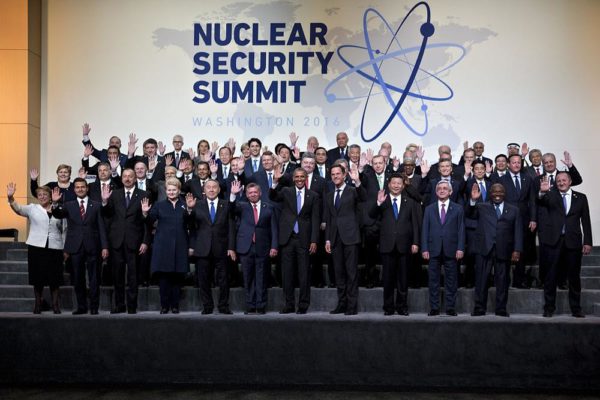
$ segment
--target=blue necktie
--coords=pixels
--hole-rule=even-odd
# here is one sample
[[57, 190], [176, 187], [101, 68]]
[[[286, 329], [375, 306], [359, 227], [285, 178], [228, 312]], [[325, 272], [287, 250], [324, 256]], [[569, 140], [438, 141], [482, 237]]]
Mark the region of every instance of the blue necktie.
[[341, 189], [337, 189], [336, 192], [336, 196], [334, 200], [334, 207], [337, 209], [339, 209], [340, 203], [340, 197]]
[[484, 182], [480, 182], [479, 185], [482, 196], [483, 203], [484, 201], [485, 203], [487, 196], [487, 192], [484, 184], [482, 183]]
[[256, 172], [258, 168], [258, 160], [254, 159], [256, 160], [253, 160], [253, 172]]
[[125, 204], [126, 208], [128, 208], [131, 200], [130, 193], [130, 191], [127, 191], [126, 193], [126, 197]]
[[210, 213], [211, 223], [214, 223], [216, 214], [216, 211], [214, 206], [214, 202], [212, 200], [210, 203]]
[[500, 205], [498, 204], [495, 205], [496, 214], [498, 219], [501, 217]]
[[[567, 214], [567, 197], [566, 199], [567, 193], [563, 193], [562, 196], [563, 204], [565, 212], [565, 218]], [[562, 230], [561, 233], [564, 234], [565, 234], [566, 228], [566, 224], [563, 224]]]
[[[299, 215], [301, 210], [302, 204], [302, 195], [301, 197], [302, 192], [300, 191], [298, 191], [296, 201], [297, 199], [297, 214]], [[296, 235], [299, 231], [298, 221], [296, 220], [293, 230]]]
[[321, 177], [325, 178], [325, 175], [323, 170], [323, 166], [319, 166], [319, 172]]
[[272, 174], [270, 171], [268, 174], [268, 184], [269, 188], [271, 188], [273, 183], [272, 178]]
[[398, 209], [397, 198], [394, 198], [393, 201], [393, 207], [394, 215], [396, 220], [398, 219], [399, 211]]
[[514, 178], [515, 186], [518, 194], [520, 194], [521, 189], [520, 182], [518, 175], [515, 175]]

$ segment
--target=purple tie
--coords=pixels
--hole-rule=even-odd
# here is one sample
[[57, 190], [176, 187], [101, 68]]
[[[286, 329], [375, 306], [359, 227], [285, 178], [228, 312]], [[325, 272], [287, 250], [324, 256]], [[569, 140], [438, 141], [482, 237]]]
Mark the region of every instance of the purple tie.
[[445, 205], [446, 204], [442, 203], [441, 207], [441, 224], [443, 225], [445, 223], [446, 215]]

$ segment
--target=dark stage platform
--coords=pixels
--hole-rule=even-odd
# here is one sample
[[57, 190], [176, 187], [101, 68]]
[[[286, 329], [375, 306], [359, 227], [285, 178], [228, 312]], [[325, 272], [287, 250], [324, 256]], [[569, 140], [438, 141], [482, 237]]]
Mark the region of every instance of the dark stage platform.
[[213, 385], [256, 385], [262, 387], [285, 385], [303, 385], [331, 387], [448, 388], [456, 390], [495, 388], [510, 389], [552, 389], [600, 390], [600, 317], [576, 319], [569, 316], [558, 316], [551, 319], [529, 315], [512, 315], [509, 319], [493, 316], [474, 318], [464, 314], [457, 317], [428, 317], [424, 314], [385, 317], [380, 313], [369, 312], [350, 317], [318, 312], [301, 315], [280, 315], [272, 311], [263, 316], [237, 314], [204, 316], [197, 312], [161, 315], [156, 312], [113, 315], [103, 311], [99, 316], [53, 315], [47, 312], [38, 317], [28, 313], [0, 313], [1, 346], [0, 381], [5, 384], [76, 383], [119, 384], [170, 383]]

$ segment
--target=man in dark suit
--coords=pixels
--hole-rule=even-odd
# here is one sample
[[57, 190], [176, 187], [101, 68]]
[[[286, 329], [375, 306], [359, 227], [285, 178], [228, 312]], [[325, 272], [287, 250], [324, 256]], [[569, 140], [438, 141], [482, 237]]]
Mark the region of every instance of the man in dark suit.
[[180, 135], [174, 135], [172, 142], [174, 149], [172, 152], [165, 154], [165, 159], [170, 157], [172, 161], [172, 165], [177, 168], [179, 168], [179, 164], [181, 160], [186, 159], [190, 159], [190, 154], [182, 150], [184, 143], [183, 137]]
[[[485, 147], [482, 141], [477, 141], [473, 143], [472, 148], [474, 152], [474, 157], [473, 161], [480, 161], [484, 163], [484, 165], [488, 163], [493, 165], [493, 161], [489, 158], [485, 157], [483, 154]], [[459, 161], [459, 165], [465, 165], [464, 152]], [[465, 152], [468, 148], [468, 142], [465, 142]]]
[[118, 151], [118, 155], [119, 163], [122, 169], [124, 167], [127, 161], [127, 155], [120, 152], [122, 144], [121, 139], [117, 136], [112, 136], [109, 140], [109, 145], [107, 149], [102, 149], [100, 150], [94, 147], [89, 137], [89, 133], [92, 131], [88, 123], [84, 123], [82, 127], [83, 134], [83, 138], [82, 142], [84, 146], [91, 145], [93, 150], [92, 155], [96, 158], [101, 162], [109, 162], [109, 153], [108, 149], [111, 147], [116, 147]]
[[[520, 154], [514, 154], [509, 157], [508, 172], [497, 181], [502, 184], [505, 190], [504, 201], [518, 207], [522, 224], [522, 233], [523, 243], [527, 240], [535, 242], [535, 236], [534, 232], [537, 225], [536, 199], [537, 195], [535, 181], [531, 179], [530, 175], [522, 170], [522, 159]], [[512, 286], [516, 288], [528, 288], [525, 272], [527, 262], [532, 257], [525, 251], [524, 244], [520, 251], [520, 256], [518, 261], [515, 266]], [[510, 278], [510, 271], [507, 271], [508, 278]], [[533, 247], [530, 244], [529, 249]], [[533, 258], [535, 263], [535, 254]]]
[[[410, 255], [418, 253], [420, 244], [421, 226], [422, 219], [420, 205], [404, 193], [404, 180], [401, 174], [393, 173], [388, 182], [389, 197], [382, 188], [378, 193], [377, 200], [370, 209], [370, 216], [379, 220], [379, 249], [382, 258], [383, 270], [384, 304], [383, 302], [384, 315], [392, 315], [397, 311], [399, 315], [408, 315], [408, 306], [407, 302], [408, 290], [407, 274], [410, 263]], [[398, 292], [394, 301], [394, 291]]]
[[[232, 208], [234, 203], [219, 198], [220, 186], [217, 181], [210, 179], [203, 185], [205, 194], [204, 199], [197, 199], [192, 215], [195, 222], [195, 228], [190, 240], [190, 248], [194, 249], [194, 254], [197, 258], [196, 263], [196, 269], [201, 300], [203, 304], [202, 314], [213, 314], [214, 302], [212, 297], [210, 277], [215, 276], [219, 292], [218, 310], [220, 314], [232, 314], [229, 305], [229, 286], [227, 276], [227, 258], [236, 260], [235, 247], [235, 222]], [[235, 196], [241, 190], [239, 183], [233, 184], [231, 194]]]
[[182, 184], [182, 193], [192, 193], [194, 197], [201, 200], [205, 198], [204, 186], [206, 182], [210, 179], [210, 170], [209, 163], [204, 161], [199, 161], [196, 167], [196, 175]]
[[[102, 213], [106, 220], [114, 283], [114, 306], [110, 313], [122, 313], [126, 311], [130, 314], [135, 314], [137, 310], [138, 287], [137, 272], [139, 257], [147, 252], [150, 242], [151, 235], [142, 215], [141, 200], [147, 197], [147, 193], [136, 188], [135, 183], [135, 172], [131, 169], [124, 169], [122, 175], [123, 188], [112, 190], [106, 185], [102, 192]], [[127, 302], [125, 302], [125, 282], [127, 282]]]
[[[425, 198], [424, 203], [427, 205], [435, 203], [437, 199], [436, 191], [437, 185], [440, 181], [447, 181], [452, 188], [450, 200], [460, 205], [464, 204], [463, 197], [464, 188], [465, 184], [465, 180], [462, 176], [457, 178], [453, 173], [453, 163], [449, 160], [443, 160], [436, 164], [439, 174], [437, 177], [431, 177], [431, 174], [427, 172], [428, 165], [425, 163], [421, 165], [422, 174], [426, 176], [426, 178], [422, 180], [422, 187]], [[432, 169], [435, 166], [431, 166]]]
[[505, 175], [508, 171], [508, 157], [504, 154], [498, 154], [495, 158], [494, 163], [495, 161], [495, 167], [493, 172], [491, 172], [489, 178], [492, 183], [497, 183], [501, 177]]
[[564, 263], [569, 283], [569, 303], [573, 317], [584, 318], [580, 303], [581, 291], [580, 275], [582, 254], [587, 255], [592, 251], [592, 231], [587, 198], [585, 194], [571, 190], [572, 178], [569, 172], [557, 172], [554, 190], [551, 185], [548, 177], [544, 177], [540, 183], [539, 204], [545, 211], [546, 218], [540, 221], [539, 231], [540, 255], [548, 262], [548, 269], [544, 284], [544, 317], [552, 317], [555, 310], [557, 283], [561, 259]]
[[[265, 203], [272, 203], [268, 195], [269, 191], [273, 184], [274, 168], [274, 154], [270, 151], [265, 151], [261, 157], [261, 169], [255, 172], [249, 177], [247, 177], [244, 171], [244, 177], [246, 178], [246, 182], [251, 183], [255, 183], [260, 187], [261, 191], [264, 195], [262, 199]], [[275, 205], [276, 208], [279, 208], [279, 205]]]
[[102, 189], [106, 187], [111, 190], [115, 190], [122, 187], [122, 183], [117, 179], [111, 179], [111, 172], [110, 165], [105, 162], [101, 162], [97, 167], [97, 179], [92, 183], [88, 185], [89, 191], [88, 196], [93, 200], [98, 202], [102, 202]]
[[542, 154], [541, 150], [537, 149], [533, 149], [529, 151], [528, 157], [530, 162], [530, 166], [526, 167], [526, 171], [529, 173], [532, 179], [543, 174], [544, 172], [542, 161]]
[[86, 181], [78, 177], [74, 181], [74, 189], [77, 199], [63, 204], [58, 203], [61, 197], [60, 191], [57, 187], [52, 191], [53, 211], [53, 216], [57, 218], [67, 218], [68, 227], [64, 250], [71, 257], [72, 261], [77, 302], [77, 309], [73, 311], [73, 315], [85, 314], [88, 310], [85, 276], [87, 267], [90, 300], [89, 309], [91, 315], [97, 315], [99, 306], [99, 284], [97, 274], [97, 268], [100, 256], [104, 259], [109, 258], [108, 242], [104, 224], [101, 214], [101, 203], [93, 201], [87, 196], [88, 188]]
[[464, 170], [461, 166], [456, 164], [452, 162], [452, 156], [450, 147], [447, 145], [442, 145], [438, 147], [438, 156], [439, 154], [438, 162], [431, 165], [429, 169], [427, 174], [427, 178], [431, 181], [436, 181], [440, 176], [441, 172], [439, 168], [439, 163], [443, 161], [450, 161], [451, 165], [451, 173], [455, 179], [462, 179], [462, 177]]
[[279, 158], [279, 163], [278, 168], [281, 170], [283, 174], [287, 174], [291, 175], [294, 170], [300, 166], [295, 162], [291, 161], [291, 151], [289, 147], [284, 144], [280, 144], [276, 152]]
[[334, 314], [356, 315], [358, 311], [358, 249], [361, 239], [359, 223], [360, 217], [357, 204], [366, 200], [366, 193], [360, 182], [359, 174], [357, 169], [352, 170], [349, 174], [357, 187], [352, 187], [346, 183], [345, 179], [347, 174], [346, 169], [340, 163], [331, 167], [330, 172], [334, 190], [325, 195], [323, 207], [323, 220], [326, 224], [325, 245], [326, 252], [332, 254], [336, 278], [338, 297], [338, 303], [335, 309], [329, 313]]
[[[478, 222], [475, 235], [473, 239], [476, 256], [476, 278], [474, 316], [481, 316], [486, 314], [488, 289], [487, 288], [488, 278], [493, 265], [496, 291], [496, 304], [495, 315], [508, 318], [509, 314], [506, 309], [508, 294], [510, 263], [518, 261], [523, 247], [523, 226], [521, 220], [521, 214], [518, 207], [505, 201], [505, 187], [497, 183], [492, 185], [489, 191], [491, 202], [478, 202], [483, 194], [478, 185], [471, 185], [468, 216]], [[520, 154], [515, 156], [520, 158]]]
[[447, 181], [442, 180], [438, 182], [435, 188], [437, 200], [425, 208], [422, 230], [421, 247], [423, 260], [429, 260], [428, 272], [429, 276], [429, 293], [430, 309], [429, 316], [439, 315], [440, 309], [439, 287], [440, 283], [440, 267], [443, 266], [445, 275], [444, 285], [446, 304], [446, 315], [456, 316], [455, 306], [457, 287], [458, 269], [457, 262], [463, 258], [465, 246], [464, 212], [462, 206], [450, 200], [453, 189]]
[[276, 185], [282, 175], [281, 171], [275, 171], [274, 181], [275, 189], [271, 189], [269, 193], [271, 200], [281, 204], [281, 210], [279, 218], [279, 241], [283, 272], [283, 288], [285, 300], [285, 305], [280, 313], [285, 314], [295, 312], [295, 295], [294, 286], [295, 278], [298, 277], [299, 289], [298, 314], [305, 314], [310, 304], [310, 281], [309, 256], [316, 253], [320, 218], [320, 208], [319, 203], [321, 199], [316, 193], [306, 188], [307, 175], [305, 169], [299, 168], [293, 172], [294, 187], [285, 187]]
[[148, 178], [156, 182], [164, 180], [164, 169], [166, 165], [164, 158], [157, 153], [158, 144], [156, 140], [152, 138], [147, 139], [143, 144], [143, 156], [135, 156], [136, 146], [137, 140], [135, 134], [131, 134], [128, 146], [128, 159], [125, 166], [127, 168], [135, 168], [135, 166], [138, 162], [142, 162], [146, 165], [147, 169]]
[[[144, 191], [152, 204], [156, 203], [158, 196], [158, 187], [156, 183], [149, 179], [147, 179], [147, 167], [145, 163], [139, 160], [135, 165], [134, 171], [136, 176], [136, 180], [135, 185], [137, 189]], [[148, 287], [151, 279], [150, 267], [152, 248], [152, 244], [150, 249], [140, 256], [138, 266], [138, 283], [144, 286]], [[153, 233], [150, 238], [149, 243], [153, 243]]]
[[339, 132], [336, 136], [337, 147], [331, 149], [327, 151], [327, 161], [329, 165], [332, 165], [336, 160], [340, 159], [344, 159], [349, 160], [348, 147], [348, 135], [344, 132]]
[[[254, 183], [249, 183], [246, 187], [246, 197], [248, 201], [235, 202], [235, 212], [239, 219], [239, 224], [236, 239], [236, 252], [240, 257], [246, 292], [246, 299], [247, 309], [245, 314], [265, 314], [267, 303], [267, 279], [270, 273], [270, 257], [276, 257], [278, 252], [278, 225], [275, 211], [271, 205], [261, 200], [261, 187]], [[235, 200], [233, 185], [230, 200]]]
[[327, 156], [327, 150], [322, 147], [318, 147], [315, 151], [315, 159], [316, 163], [315, 170], [320, 176], [327, 180], [331, 179], [330, 178], [329, 169], [330, 165]]
[[255, 173], [263, 168], [261, 162], [261, 156], [262, 142], [257, 138], [251, 138], [248, 142], [250, 153], [250, 157], [245, 161], [244, 174], [247, 179], [251, 177]]

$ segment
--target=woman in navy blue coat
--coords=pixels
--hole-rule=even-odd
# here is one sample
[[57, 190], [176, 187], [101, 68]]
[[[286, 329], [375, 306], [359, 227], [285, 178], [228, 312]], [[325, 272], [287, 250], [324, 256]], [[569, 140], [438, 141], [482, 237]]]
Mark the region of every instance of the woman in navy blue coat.
[[154, 239], [151, 266], [152, 273], [157, 275], [159, 281], [161, 305], [161, 314], [166, 314], [170, 310], [175, 314], [179, 313], [179, 306], [180, 294], [185, 274], [189, 271], [188, 250], [188, 225], [191, 219], [185, 203], [180, 198], [181, 182], [175, 178], [169, 178], [166, 182], [166, 189], [167, 199], [156, 203], [151, 208], [147, 198], [142, 201], [142, 210], [150, 225], [157, 223]]

